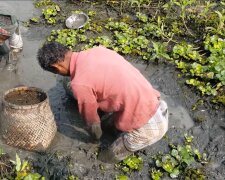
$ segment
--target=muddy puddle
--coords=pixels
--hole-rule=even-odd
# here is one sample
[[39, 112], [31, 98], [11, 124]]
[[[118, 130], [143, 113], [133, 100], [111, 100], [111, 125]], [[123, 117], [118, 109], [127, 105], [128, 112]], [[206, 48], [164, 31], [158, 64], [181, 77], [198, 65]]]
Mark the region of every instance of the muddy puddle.
[[[52, 111], [53, 111], [57, 125], [58, 131], [51, 145], [46, 153], [42, 154], [26, 151], [8, 146], [0, 140], [0, 147], [9, 153], [13, 160], [17, 152], [22, 158], [28, 158], [39, 161], [36, 165], [40, 172], [46, 175], [47, 179], [64, 179], [65, 173], [74, 173], [81, 179], [115, 179], [115, 175], [122, 174], [115, 169], [113, 165], [104, 164], [104, 171], [99, 168], [102, 163], [98, 161], [96, 153], [99, 146], [112, 143], [112, 139], [106, 132], [100, 145], [90, 143], [90, 138], [88, 134], [84, 129], [85, 125], [79, 114], [76, 102], [71, 96], [67, 94], [61, 82], [61, 77], [48, 72], [43, 71], [39, 66], [36, 59], [36, 55], [38, 48], [42, 45], [51, 28], [39, 27], [29, 29], [21, 26], [23, 35], [24, 45], [18, 64], [18, 69], [16, 73], [4, 71], [0, 71], [0, 90], [1, 96], [5, 91], [18, 85], [34, 86], [42, 89], [47, 92]], [[168, 140], [174, 143], [180, 143], [185, 132], [191, 132], [194, 136], [194, 144], [202, 151], [206, 152], [211, 160], [211, 163], [206, 168], [209, 179], [223, 180], [225, 176], [225, 130], [222, 128], [225, 123], [225, 111], [221, 108], [213, 109], [207, 101], [202, 105], [196, 111], [192, 111], [192, 105], [200, 98], [197, 94], [187, 87], [183, 86], [179, 83], [183, 79], [178, 79], [174, 68], [170, 65], [149, 63], [149, 65], [143, 63], [132, 61], [132, 64], [139, 69], [146, 78], [150, 81], [153, 86], [161, 92], [161, 98], [168, 102], [169, 112], [169, 130], [167, 134], [168, 139], [164, 139], [138, 153], [144, 158], [144, 167], [141, 171], [132, 173], [129, 178], [133, 180], [142, 179], [150, 179], [149, 174], [149, 161], [150, 157], [158, 152], [163, 152], [168, 150]], [[3, 1], [13, 7], [17, 16], [24, 21], [38, 14], [37, 10], [32, 5], [33, 1]], [[204, 121], [197, 124], [194, 120], [198, 115], [202, 117]], [[63, 168], [69, 161], [71, 169], [70, 172]], [[48, 172], [58, 172], [59, 176], [51, 174]], [[54, 156], [57, 151], [57, 158]], [[70, 160], [64, 158], [66, 157], [71, 158]], [[100, 14], [104, 14], [103, 10]]]

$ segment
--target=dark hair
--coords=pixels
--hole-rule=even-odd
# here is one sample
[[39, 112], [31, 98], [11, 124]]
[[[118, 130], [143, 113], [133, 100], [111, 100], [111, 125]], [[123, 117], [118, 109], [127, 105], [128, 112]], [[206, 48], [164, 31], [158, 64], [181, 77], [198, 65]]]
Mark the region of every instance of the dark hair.
[[38, 61], [41, 67], [45, 70], [53, 72], [55, 71], [55, 68], [51, 66], [54, 64], [63, 60], [65, 56], [65, 55], [69, 50], [70, 49], [66, 47], [59, 43], [55, 42], [50, 42], [45, 44], [38, 50], [37, 57]]

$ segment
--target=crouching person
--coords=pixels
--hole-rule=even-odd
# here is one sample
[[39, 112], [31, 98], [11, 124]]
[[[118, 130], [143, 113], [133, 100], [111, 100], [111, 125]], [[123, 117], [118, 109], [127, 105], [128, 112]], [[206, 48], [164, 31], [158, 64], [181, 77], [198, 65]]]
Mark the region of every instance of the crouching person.
[[101, 121], [97, 111], [109, 112], [113, 114], [110, 119], [114, 127], [122, 133], [108, 149], [100, 152], [99, 159], [105, 162], [109, 162], [114, 163], [122, 160], [134, 152], [153, 144], [161, 139], [167, 131], [168, 127], [168, 112], [166, 102], [160, 100], [160, 93], [152, 87], [152, 86], [139, 71], [120, 55], [113, 51], [103, 47], [96, 47], [80, 52], [72, 52], [66, 47], [54, 42], [46, 44], [39, 49], [37, 57], [40, 65], [43, 69], [51, 72], [66, 76], [70, 76], [71, 80], [71, 87], [75, 98], [77, 99], [79, 111], [85, 120], [90, 134], [94, 139], [99, 140], [102, 135]]

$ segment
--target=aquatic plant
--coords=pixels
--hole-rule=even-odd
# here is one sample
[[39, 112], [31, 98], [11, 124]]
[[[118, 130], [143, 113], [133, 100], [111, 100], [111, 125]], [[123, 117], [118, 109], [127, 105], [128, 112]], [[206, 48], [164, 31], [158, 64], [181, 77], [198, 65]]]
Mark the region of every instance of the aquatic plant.
[[216, 18], [216, 22], [215, 27], [213, 26], [207, 26], [206, 29], [208, 31], [211, 33], [219, 35], [225, 35], [224, 26], [225, 16], [225, 12], [224, 8], [221, 12], [219, 11], [215, 11], [216, 15], [217, 13], [218, 18]]
[[145, 5], [148, 6], [152, 3], [152, 0], [125, 0], [129, 3], [127, 4], [130, 4], [131, 7], [138, 7], [139, 11], [140, 11], [141, 6]]
[[193, 45], [189, 44], [185, 43], [187, 42], [183, 42], [179, 44], [176, 44], [173, 48], [173, 56], [175, 59], [179, 59], [180, 57], [184, 58], [188, 60], [197, 61], [204, 64], [204, 61], [201, 54], [197, 51], [198, 49], [199, 48], [194, 48]]
[[[77, 34], [78, 36], [78, 32], [77, 30], [69, 29], [64, 29], [60, 30], [52, 30], [51, 34], [48, 38], [48, 41], [53, 41], [53, 40], [66, 46], [67, 46], [72, 49], [77, 43], [77, 38], [78, 40]], [[80, 35], [81, 36], [79, 36], [82, 41], [86, 40], [85, 39], [85, 37], [84, 37]]]
[[15, 179], [18, 180], [29, 180], [27, 179], [37, 180], [42, 179], [40, 180], [45, 180], [44, 176], [43, 178], [39, 173], [32, 173], [31, 170], [31, 164], [27, 161], [21, 161], [20, 157], [16, 154], [16, 161], [12, 161], [11, 159], [11, 162], [15, 165], [16, 175]]
[[217, 96], [213, 98], [212, 101], [212, 102], [216, 104], [221, 103], [224, 105], [225, 105], [225, 96]]
[[48, 24], [56, 24], [57, 21], [56, 16], [60, 10], [60, 7], [57, 5], [52, 5], [48, 6], [42, 10], [42, 13], [45, 19]]
[[[123, 15], [118, 18], [110, 18], [102, 21], [96, 20], [97, 12], [91, 10], [86, 12], [90, 17], [90, 21], [82, 28], [78, 30], [73, 30], [65, 29], [53, 30], [47, 41], [56, 41], [67, 46], [71, 49], [86, 49], [95, 46], [101, 45], [114, 50], [121, 54], [133, 56], [135, 58], [142, 59], [146, 61], [155, 61], [162, 60], [165, 62], [173, 63], [186, 79], [186, 84], [194, 87], [200, 91], [201, 95], [207, 95], [214, 96], [218, 95], [223, 96], [223, 91], [225, 78], [224, 46], [224, 39], [218, 35], [223, 35], [224, 17], [225, 12], [221, 9], [213, 10], [218, 4], [213, 2], [207, 1], [200, 3], [196, 0], [189, 1], [185, 0], [171, 0], [164, 3], [158, 1], [158, 10], [153, 14], [149, 14], [148, 11], [136, 11], [140, 8], [144, 9], [151, 7], [146, 5], [151, 4], [151, 1], [119, 1], [112, 1], [108, 0], [106, 4], [114, 7], [122, 5], [127, 7], [132, 4], [134, 16]], [[58, 20], [57, 9], [57, 4], [52, 4], [48, 1], [41, 0], [39, 5], [45, 5], [43, 10], [46, 14], [46, 23], [55, 24]], [[184, 36], [193, 38], [190, 43]], [[49, 7], [54, 9], [46, 13]], [[58, 11], [62, 8], [58, 6]], [[187, 25], [194, 22], [191, 26]], [[75, 10], [77, 11], [82, 12], [81, 10]], [[221, 33], [218, 33], [220, 29]], [[180, 41], [182, 38], [184, 41]]]
[[40, 19], [39, 17], [34, 17], [29, 20], [34, 23], [39, 23]]
[[154, 180], [160, 180], [163, 175], [163, 174], [160, 170], [152, 169], [151, 172], [151, 178]]
[[169, 10], [173, 9], [173, 6], [176, 6], [180, 8], [180, 11], [176, 11], [178, 12], [179, 16], [182, 20], [183, 24], [185, 27], [188, 33], [193, 36], [193, 35], [189, 29], [186, 24], [186, 20], [187, 16], [186, 11], [187, 7], [195, 3], [197, 1], [195, 0], [170, 0], [169, 2], [164, 5], [163, 4], [164, 9]]
[[225, 49], [225, 39], [220, 38], [216, 35], [212, 35], [214, 36], [207, 36], [204, 42], [205, 48], [205, 49], [210, 51], [210, 55], [207, 60], [208, 60], [209, 64], [209, 68], [212, 72], [214, 74], [214, 78], [219, 80], [224, 86], [225, 84], [225, 53], [224, 55]]
[[34, 2], [34, 6], [37, 8], [43, 7], [46, 6], [55, 4], [55, 2], [51, 0], [38, 0]]
[[186, 132], [184, 135], [186, 145], [187, 144], [193, 143], [192, 142], [194, 138], [192, 135], [188, 135]]
[[151, 171], [151, 175], [152, 179], [159, 180], [160, 180], [164, 173], [168, 173], [171, 178], [185, 177], [185, 179], [189, 179], [193, 177], [190, 173], [191, 170], [191, 172], [195, 172], [196, 176], [201, 177], [199, 178], [205, 179], [205, 176], [203, 172], [198, 168], [193, 168], [192, 165], [194, 163], [200, 162], [199, 163], [203, 164], [207, 163], [206, 153], [201, 154], [198, 149], [192, 148], [191, 144], [193, 140], [193, 136], [186, 134], [185, 135], [185, 144], [187, 145], [179, 145], [169, 144], [170, 148], [171, 148], [169, 153], [164, 154], [160, 153], [155, 156], [154, 158], [157, 169], [152, 169]]
[[205, 100], [200, 99], [199, 100], [198, 99], [194, 105], [192, 105], [192, 109], [193, 111], [197, 110], [199, 106], [203, 105], [204, 101]]
[[121, 170], [125, 173], [130, 172], [137, 170], [140, 170], [143, 166], [143, 162], [142, 158], [136, 155], [132, 155], [130, 156], [129, 156], [117, 164], [115, 164], [115, 166], [116, 168]]
[[6, 179], [25, 180], [45, 180], [45, 177], [44, 177], [38, 173], [33, 169], [32, 163], [26, 160], [21, 160], [17, 153], [15, 161], [11, 160], [8, 154], [3, 152], [2, 148], [1, 150], [0, 155], [0, 179]]
[[143, 14], [144, 13], [137, 12], [136, 15], [138, 19], [142, 22], [146, 23], [148, 20], [148, 19], [147, 15]]
[[128, 180], [129, 178], [127, 176], [123, 175], [117, 175], [115, 179], [116, 180]]
[[68, 177], [67, 180], [78, 180], [80, 179], [76, 176], [72, 175]]
[[152, 60], [161, 59], [165, 58], [164, 59], [170, 60], [171, 59], [167, 52], [167, 43], [163, 43], [157, 42], [152, 41], [153, 47], [151, 50], [152, 54], [150, 58]]

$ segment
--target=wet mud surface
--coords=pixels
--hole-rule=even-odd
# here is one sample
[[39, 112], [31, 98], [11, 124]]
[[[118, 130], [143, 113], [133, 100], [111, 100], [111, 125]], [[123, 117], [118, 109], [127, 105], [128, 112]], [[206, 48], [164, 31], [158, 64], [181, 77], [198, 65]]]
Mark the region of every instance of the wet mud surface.
[[[38, 49], [44, 41], [45, 37], [49, 34], [51, 28], [39, 27], [30, 30], [22, 26], [24, 43], [24, 48], [18, 63], [18, 69], [16, 73], [9, 72], [2, 69], [0, 73], [0, 91], [1, 95], [7, 90], [21, 84], [41, 88], [48, 93], [50, 104], [56, 120], [58, 131], [51, 145], [46, 153], [42, 154], [26, 151], [8, 146], [0, 140], [0, 147], [10, 154], [13, 160], [16, 152], [23, 158], [27, 157], [36, 161], [35, 167], [49, 179], [65, 179], [65, 174], [72, 173], [77, 175], [81, 179], [87, 180], [96, 179], [115, 179], [116, 175], [123, 174], [119, 171], [114, 169], [114, 165], [104, 164], [97, 160], [97, 151], [99, 146], [106, 146], [111, 143], [114, 138], [105, 132], [100, 144], [92, 144], [89, 136], [85, 129], [85, 124], [78, 112], [76, 101], [67, 94], [61, 82], [61, 77], [42, 70], [39, 66], [36, 59], [36, 53]], [[225, 176], [225, 114], [224, 107], [220, 106], [212, 106], [207, 99], [196, 110], [192, 110], [193, 105], [201, 98], [197, 92], [187, 86], [183, 85], [183, 78], [177, 78], [177, 73], [173, 66], [161, 63], [157, 64], [153, 63], [147, 64], [140, 62], [133, 61], [128, 58], [133, 65], [139, 69], [142, 73], [152, 84], [156, 89], [160, 91], [163, 99], [168, 102], [169, 110], [169, 129], [165, 138], [137, 153], [144, 159], [144, 166], [141, 170], [128, 175], [130, 179], [134, 180], [141, 179], [146, 180], [150, 179], [149, 172], [152, 166], [151, 157], [159, 152], [168, 152], [168, 143], [182, 143], [183, 139], [184, 133], [188, 132], [194, 136], [193, 144], [202, 152], [206, 152], [210, 162], [204, 167], [208, 180], [223, 180]], [[25, 20], [37, 14], [32, 4], [32, 1], [8, 1], [16, 10], [17, 15], [21, 20]], [[68, 163], [70, 164], [70, 173], [65, 168]], [[104, 165], [104, 170], [100, 169], [100, 165]], [[202, 122], [195, 121], [200, 118]]]
[[46, 99], [46, 95], [43, 93], [32, 90], [17, 90], [10, 92], [4, 97], [7, 102], [18, 105], [34, 105], [39, 103], [45, 100]]

